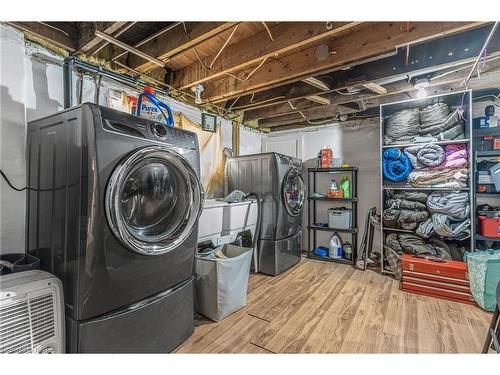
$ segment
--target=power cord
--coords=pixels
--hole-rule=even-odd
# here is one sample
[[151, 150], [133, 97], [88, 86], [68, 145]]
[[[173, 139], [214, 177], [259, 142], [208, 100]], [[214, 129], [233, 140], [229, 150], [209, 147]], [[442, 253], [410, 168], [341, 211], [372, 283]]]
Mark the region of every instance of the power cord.
[[22, 188], [16, 188], [15, 185], [14, 187], [10, 181], [1, 169], [0, 168], [0, 173], [1, 175], [10, 187], [14, 190], [20, 192], [26, 190], [27, 188], [26, 186]]

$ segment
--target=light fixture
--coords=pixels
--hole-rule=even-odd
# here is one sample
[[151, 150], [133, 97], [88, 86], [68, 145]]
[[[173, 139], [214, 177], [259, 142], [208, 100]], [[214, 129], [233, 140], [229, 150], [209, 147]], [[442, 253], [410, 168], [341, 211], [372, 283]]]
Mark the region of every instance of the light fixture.
[[427, 88], [429, 85], [429, 80], [426, 78], [421, 78], [423, 79], [418, 79], [415, 81], [414, 88], [418, 90], [417, 93], [417, 98], [422, 99], [426, 98], [427, 96], [426, 86]]
[[191, 92], [192, 90], [195, 94], [195, 103], [198, 104], [202, 104], [201, 94], [204, 90], [204, 87], [200, 84], [194, 85], [196, 86], [191, 87]]

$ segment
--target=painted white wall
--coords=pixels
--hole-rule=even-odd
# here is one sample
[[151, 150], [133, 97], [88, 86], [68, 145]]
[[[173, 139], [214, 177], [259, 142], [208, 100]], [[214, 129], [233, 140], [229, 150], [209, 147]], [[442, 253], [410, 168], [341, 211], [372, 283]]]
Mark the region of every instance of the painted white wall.
[[[25, 161], [26, 118], [25, 97], [26, 99], [25, 76], [26, 76], [24, 39], [20, 33], [0, 23], [0, 167], [10, 179], [13, 185], [17, 187], [24, 187], [26, 182], [25, 175]], [[23, 228], [25, 223], [25, 192], [18, 192], [9, 188], [2, 178], [0, 184], [0, 252], [23, 252], [25, 240]]]
[[[0, 166], [15, 187], [24, 187], [26, 183], [25, 173], [26, 167], [25, 151], [26, 145], [26, 130], [27, 122], [63, 110], [63, 77], [60, 57], [53, 55], [49, 52], [24, 40], [23, 33], [0, 22]], [[0, 177], [0, 253], [15, 252], [25, 252], [25, 219], [26, 197], [25, 192], [15, 192]], [[242, 147], [246, 153], [255, 153], [261, 150], [261, 135], [253, 131], [242, 129]], [[201, 122], [201, 112], [198, 108], [181, 103], [169, 98], [160, 98], [169, 104], [174, 111], [181, 111], [194, 121]], [[95, 102], [96, 81], [93, 77], [83, 76], [84, 81], [81, 102]], [[222, 147], [232, 147], [232, 122], [218, 117], [222, 131]], [[98, 102], [102, 105], [107, 105], [109, 90], [114, 88], [125, 89], [118, 84], [102, 79]], [[75, 74], [74, 103], [78, 104], [77, 90], [80, 78]]]
[[[278, 151], [273, 147], [278, 144], [278, 149], [284, 143], [290, 144], [294, 142], [298, 145], [297, 156], [304, 162], [303, 173], [307, 181], [307, 168], [315, 167], [318, 153], [323, 146], [327, 145], [332, 148], [334, 157], [341, 157], [343, 162], [359, 168], [358, 177], [358, 226], [360, 230], [358, 237], [358, 245], [359, 247], [366, 215], [369, 208], [374, 207], [380, 212], [380, 183], [379, 160], [379, 121], [377, 117], [371, 122], [363, 125], [349, 126], [340, 123], [323, 126], [300, 131], [280, 132], [268, 135], [263, 141], [263, 149], [270, 151]], [[328, 174], [318, 174], [317, 187], [318, 192], [325, 193], [330, 181], [334, 177], [339, 184], [343, 174]], [[330, 203], [317, 203], [318, 221], [327, 222], [327, 209], [332, 206]], [[307, 250], [307, 213], [308, 208], [306, 202], [303, 219], [303, 247]], [[330, 232], [318, 232], [318, 245], [328, 246]], [[379, 249], [379, 238], [377, 233], [374, 242], [374, 249]], [[341, 234], [343, 241], [349, 241], [347, 234]]]
[[262, 152], [262, 142], [266, 137], [266, 135], [246, 128], [240, 125], [240, 135], [239, 154], [244, 155], [257, 154]]

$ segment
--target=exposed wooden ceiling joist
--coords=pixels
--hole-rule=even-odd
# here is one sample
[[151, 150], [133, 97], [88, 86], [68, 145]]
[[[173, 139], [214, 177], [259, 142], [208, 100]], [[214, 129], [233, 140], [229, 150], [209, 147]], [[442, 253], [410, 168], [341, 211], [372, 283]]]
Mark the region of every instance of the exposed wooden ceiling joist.
[[[318, 126], [324, 125], [328, 125], [333, 123], [332, 121], [325, 123], [311, 123], [306, 121], [302, 121], [296, 123], [287, 125], [272, 127], [271, 130], [272, 133], [283, 131], [300, 129], [309, 128], [314, 128]], [[376, 123], [377, 119], [373, 117], [369, 117], [371, 118], [366, 118], [354, 119], [343, 122], [343, 126], [367, 126], [365, 125]]]
[[50, 26], [44, 23], [36, 22], [6, 22], [9, 24], [23, 31], [28, 32], [38, 37], [46, 40], [61, 48], [73, 53], [76, 49], [76, 44], [73, 38], [69, 34], [64, 31]]
[[315, 77], [308, 77], [304, 79], [302, 79], [302, 82], [306, 83], [320, 90], [325, 91], [329, 91], [330, 89], [330, 87], [322, 81], [319, 79]]
[[238, 78], [226, 77], [206, 83], [203, 98], [205, 102], [219, 102], [254, 91], [275, 87], [288, 82], [296, 81], [309, 76], [327, 72], [354, 62], [393, 50], [399, 46], [412, 44], [458, 32], [483, 25], [485, 22], [425, 22], [411, 23], [411, 30], [406, 30], [407, 22], [384, 22], [359, 30], [338, 38], [330, 40], [325, 44], [330, 52], [326, 58], [320, 59], [316, 56], [316, 46], [288, 55], [275, 61], [264, 64], [262, 68], [255, 72], [249, 80], [245, 82], [245, 78], [251, 70], [247, 69], [235, 74]]
[[313, 96], [308, 96], [304, 99], [318, 103], [322, 105], [328, 105], [330, 104], [330, 100], [321, 96], [317, 95], [311, 95]]
[[379, 94], [383, 94], [387, 93], [387, 89], [375, 82], [368, 82], [364, 84], [362, 84], [362, 86], [375, 93]]
[[210, 70], [203, 66], [210, 66], [216, 55], [200, 58], [203, 64], [196, 62], [176, 72], [174, 76], [173, 86], [181, 89], [185, 89], [196, 84], [202, 83], [219, 78], [227, 74], [259, 63], [265, 59], [274, 57], [287, 52], [318, 41], [324, 38], [331, 37], [363, 23], [359, 22], [338, 22], [332, 28], [328, 28], [326, 22], [283, 22], [269, 29], [275, 40], [271, 40], [267, 31], [263, 31], [227, 48], [220, 54]]
[[[291, 113], [280, 116], [259, 120], [259, 127], [271, 127], [280, 126], [302, 122], [305, 118], [312, 121], [335, 116], [338, 114], [358, 112], [355, 110], [350, 110], [340, 106], [358, 101], [362, 101], [363, 107], [361, 110], [378, 107], [380, 105], [389, 102], [408, 99], [412, 97], [410, 94], [416, 92], [412, 84], [405, 81], [401, 81], [387, 86], [388, 91], [385, 95], [363, 94], [358, 94], [351, 100], [340, 98], [333, 100], [331, 105], [319, 107], [307, 110], [303, 110], [299, 113]], [[470, 82], [469, 88], [474, 89], [481, 89], [500, 86], [500, 58], [486, 63], [482, 76], [473, 78]], [[431, 81], [428, 89], [429, 95], [446, 92], [460, 90], [460, 82], [467, 76], [468, 70], [464, 69], [450, 74]]]
[[[187, 34], [182, 26], [173, 29], [157, 37], [138, 47], [139, 50], [162, 61], [166, 62], [174, 56], [180, 53], [191, 49], [200, 43], [222, 32], [235, 25], [237, 22], [185, 22]], [[127, 61], [127, 65], [133, 69], [143, 72], [147, 72], [158, 66], [135, 55], [129, 55]]]
[[[354, 83], [349, 78], [361, 75], [367, 78], [353, 85], [360, 87], [364, 84], [375, 82], [396, 82], [409, 77], [416, 77], [441, 71], [444, 75], [456, 69], [462, 69], [473, 63], [482, 45], [481, 41], [489, 29], [489, 25], [481, 28], [434, 41], [415, 46], [411, 50], [411, 63], [405, 64], [404, 60], [405, 50], [400, 51], [397, 55], [361, 65], [347, 71], [338, 71], [321, 78], [332, 82], [331, 86], [332, 90], [318, 92], [323, 96], [334, 100], [340, 93]], [[234, 107], [235, 110], [245, 110], [245, 121], [282, 115], [288, 113], [319, 106], [312, 103], [305, 104], [299, 100], [311, 94], [312, 89], [302, 84], [292, 84], [255, 94], [254, 104], [249, 102], [249, 96], [242, 97]], [[500, 51], [500, 35], [489, 47], [489, 57], [497, 56]], [[351, 94], [344, 95], [347, 101], [357, 97]], [[275, 97], [274, 101], [264, 101], [269, 94]], [[360, 96], [367, 96], [366, 89]], [[288, 106], [288, 102], [294, 103], [293, 107]], [[371, 92], [368, 96], [374, 96]]]
[[110, 35], [112, 35], [123, 27], [128, 23], [126, 22], [78, 22], [79, 34], [77, 45], [77, 50], [81, 52], [86, 53], [96, 46], [101, 43], [101, 39], [95, 35], [95, 31], [100, 31]]

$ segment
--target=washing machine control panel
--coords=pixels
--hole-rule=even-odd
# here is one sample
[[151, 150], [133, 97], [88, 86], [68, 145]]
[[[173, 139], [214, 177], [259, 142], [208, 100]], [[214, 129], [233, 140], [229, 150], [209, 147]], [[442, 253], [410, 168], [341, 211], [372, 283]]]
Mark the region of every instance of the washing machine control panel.
[[170, 127], [158, 122], [153, 122], [149, 120], [114, 110], [104, 107], [99, 107], [102, 120], [103, 128], [106, 130], [135, 137], [155, 140], [178, 147], [189, 148], [196, 148], [196, 135], [191, 132]]
[[158, 140], [174, 145], [183, 147], [187, 147], [191, 148], [196, 146], [196, 137], [193, 133], [170, 127], [160, 123], [152, 122], [150, 126], [150, 130], [152, 135], [154, 139]]

